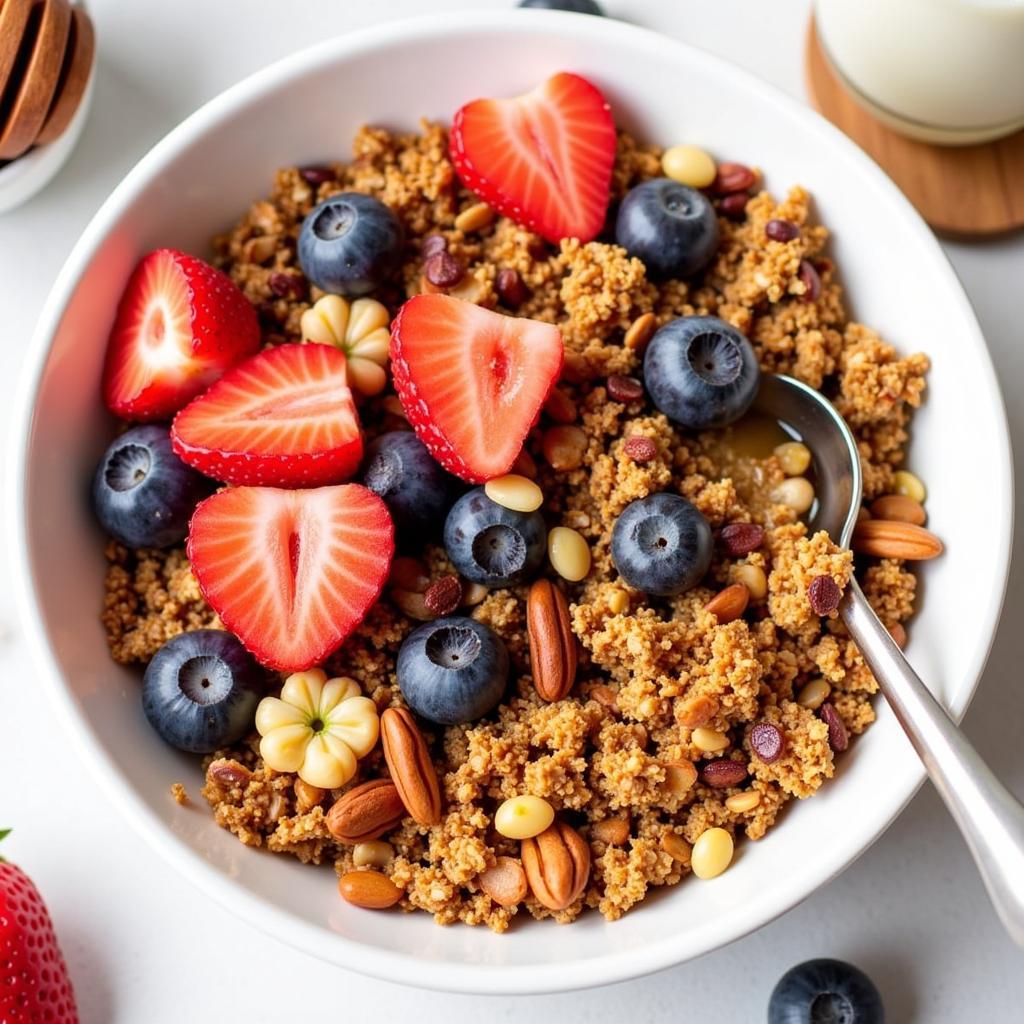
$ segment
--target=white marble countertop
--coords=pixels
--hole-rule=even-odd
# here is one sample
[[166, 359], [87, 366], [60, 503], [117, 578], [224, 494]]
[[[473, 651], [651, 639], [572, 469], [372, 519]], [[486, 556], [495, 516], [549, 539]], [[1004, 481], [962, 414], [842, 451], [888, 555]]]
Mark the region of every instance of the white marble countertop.
[[[842, 876], [762, 931], [693, 963], [627, 984], [584, 993], [496, 1000], [418, 992], [335, 969], [268, 939], [209, 902], [156, 858], [105, 800], [50, 722], [50, 711], [38, 691], [10, 595], [0, 589], [0, 825], [17, 826], [6, 851], [35, 877], [52, 909], [78, 995], [83, 1024], [170, 1024], [224, 1021], [269, 1022], [386, 1018], [446, 1022], [525, 1019], [577, 1021], [764, 1020], [768, 994], [781, 972], [802, 959], [825, 954], [853, 960], [871, 974], [883, 992], [892, 1024], [1020, 1020], [1024, 990], [1022, 955], [1001, 932], [960, 839], [931, 789], [925, 787], [885, 836]], [[131, 165], [174, 124], [220, 90], [268, 62], [329, 35], [405, 15], [446, 9], [503, 8], [513, 0], [377, 0], [372, 5], [320, 0], [174, 0], [89, 0], [98, 28], [100, 56], [95, 104], [80, 146], [54, 183], [31, 203], [0, 218], [0, 406], [7, 410], [25, 346], [49, 286], [84, 224]], [[802, 97], [802, 39], [809, 4], [804, 0], [719, 0], [704, 4], [657, 0], [601, 0], [609, 12], [718, 52]], [[945, 246], [978, 311], [1004, 387], [1018, 453], [1024, 450], [1024, 408], [1013, 389], [1024, 377], [1023, 317], [1024, 234], [999, 241]], [[1011, 574], [1006, 612], [984, 680], [964, 723], [968, 734], [1017, 793], [1024, 793], [1024, 687], [1019, 683], [1024, 646], [1018, 611], [1024, 595], [1024, 559], [1019, 554]]]

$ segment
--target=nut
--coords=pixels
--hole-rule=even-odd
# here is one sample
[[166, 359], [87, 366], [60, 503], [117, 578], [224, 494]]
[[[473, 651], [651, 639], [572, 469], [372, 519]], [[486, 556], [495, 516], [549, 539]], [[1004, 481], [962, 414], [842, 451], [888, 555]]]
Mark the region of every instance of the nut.
[[859, 554], [877, 557], [911, 560], [925, 560], [937, 557], [943, 550], [942, 542], [931, 532], [913, 523], [872, 518], [856, 525], [852, 543], [853, 550]]
[[545, 431], [542, 440], [542, 453], [551, 467], [559, 471], [568, 471], [578, 468], [582, 465], [588, 442], [587, 434], [576, 425], [557, 425]]
[[220, 758], [210, 762], [206, 773], [207, 781], [228, 788], [239, 786], [245, 786], [249, 781], [251, 774], [249, 769], [236, 760], [225, 758]]
[[694, 729], [704, 726], [715, 716], [719, 709], [719, 703], [716, 697], [706, 694], [699, 694], [687, 700], [680, 706], [676, 714], [677, 721], [686, 728]]
[[602, 706], [613, 712], [617, 712], [618, 709], [616, 692], [610, 687], [603, 684], [599, 684], [590, 691], [590, 696]]
[[468, 207], [459, 213], [455, 219], [454, 225], [456, 229], [465, 233], [477, 231], [491, 224], [495, 217], [495, 212], [487, 203], [479, 202]]
[[749, 193], [744, 191], [728, 195], [721, 199], [719, 206], [719, 210], [723, 216], [734, 221], [742, 221], [746, 214], [746, 207], [750, 198]]
[[800, 261], [798, 272], [798, 277], [805, 287], [801, 296], [804, 301], [813, 302], [819, 297], [821, 290], [821, 280], [817, 270], [811, 262], [805, 259]]
[[609, 818], [595, 823], [592, 827], [591, 833], [595, 840], [599, 841], [612, 846], [622, 845], [629, 839], [630, 827], [628, 820], [624, 818]]
[[322, 788], [309, 784], [300, 778], [296, 777], [293, 787], [295, 795], [297, 808], [301, 812], [306, 812], [322, 803], [327, 791]]
[[425, 237], [421, 245], [421, 254], [423, 259], [426, 260], [439, 253], [447, 252], [447, 240], [443, 235], [434, 233]]
[[697, 770], [693, 762], [686, 760], [681, 760], [665, 764], [665, 785], [671, 795], [681, 797], [689, 791], [697, 780]]
[[521, 841], [522, 862], [530, 888], [538, 902], [550, 910], [556, 911], [565, 909], [578, 899], [586, 888], [590, 872], [590, 847], [575, 830], [563, 822], [555, 822], [537, 837]]
[[673, 832], [666, 831], [662, 836], [660, 845], [663, 851], [678, 862], [688, 866], [691, 860], [692, 848], [681, 836]]
[[374, 779], [353, 788], [343, 795], [331, 808], [326, 817], [326, 824], [329, 832], [338, 842], [351, 845], [377, 838], [399, 824], [407, 812], [395, 783], [385, 779]]
[[720, 625], [732, 622], [741, 616], [749, 603], [750, 593], [746, 585], [742, 583], [735, 583], [726, 587], [707, 603], [705, 610], [715, 615]]
[[391, 707], [384, 711], [380, 720], [381, 738], [384, 756], [393, 781], [401, 800], [409, 814], [419, 825], [430, 826], [441, 821], [441, 801], [437, 776], [425, 741], [408, 709]]
[[607, 392], [610, 398], [616, 401], [626, 403], [636, 402], [643, 398], [644, 391], [642, 382], [638, 378], [621, 375], [610, 375], [607, 380]]
[[431, 585], [424, 595], [424, 604], [427, 610], [436, 617], [440, 617], [450, 614], [460, 605], [462, 598], [462, 586], [458, 576], [448, 575], [441, 578]]
[[427, 606], [424, 594], [405, 590], [400, 588], [392, 588], [390, 595], [393, 602], [404, 614], [419, 621], [429, 621], [435, 619], [434, 615]]
[[526, 897], [528, 890], [527, 876], [520, 862], [509, 856], [498, 856], [493, 866], [487, 869], [479, 875], [477, 881], [482, 891], [496, 903], [504, 907], [516, 906]]
[[766, 764], [774, 763], [782, 756], [785, 746], [785, 735], [779, 726], [770, 722], [759, 722], [753, 726], [748, 737], [751, 748], [761, 761]]
[[760, 525], [752, 523], [734, 523], [724, 526], [719, 535], [720, 542], [726, 553], [732, 557], [742, 557], [760, 548], [764, 541], [764, 530]]
[[874, 518], [882, 520], [907, 522], [922, 527], [926, 521], [926, 513], [922, 504], [913, 498], [900, 494], [889, 494], [878, 498], [871, 504], [870, 511]]
[[814, 613], [819, 616], [827, 616], [832, 614], [838, 609], [842, 596], [842, 592], [838, 584], [829, 575], [818, 575], [813, 578], [807, 589], [808, 599]]
[[278, 246], [278, 236], [272, 234], [255, 236], [249, 239], [243, 246], [243, 259], [247, 262], [262, 264], [273, 256]]
[[420, 594], [425, 593], [431, 583], [426, 567], [420, 560], [406, 556], [398, 556], [393, 560], [389, 576], [389, 584], [393, 587]]
[[645, 349], [656, 331], [658, 326], [657, 319], [654, 313], [648, 312], [643, 314], [634, 321], [626, 332], [623, 341], [625, 347], [639, 353]]
[[756, 183], [756, 175], [748, 166], [733, 162], [725, 162], [718, 165], [718, 171], [711, 187], [713, 193], [719, 196], [723, 196], [748, 190]]
[[746, 779], [748, 773], [745, 765], [740, 762], [726, 758], [721, 758], [707, 762], [701, 770], [700, 775], [701, 780], [704, 784], [714, 788], [728, 788], [738, 785]]
[[516, 309], [530, 298], [530, 292], [517, 270], [505, 267], [498, 271], [495, 284], [498, 295], [503, 305], [510, 309]]
[[577, 665], [577, 652], [576, 639], [572, 631], [567, 600], [561, 590], [548, 580], [538, 580], [530, 588], [527, 603], [527, 624], [532, 675], [537, 694], [544, 700], [553, 702], [564, 698], [573, 687]]
[[369, 870], [354, 870], [346, 873], [339, 878], [339, 892], [343, 899], [356, 906], [367, 909], [387, 909], [396, 904], [402, 897], [402, 891], [388, 877], [377, 871]]
[[846, 728], [844, 723], [832, 703], [827, 702], [822, 704], [819, 710], [819, 715], [828, 727], [828, 736], [829, 744], [834, 751], [841, 752], [846, 750], [849, 742]]
[[544, 405], [544, 410], [548, 417], [558, 423], [570, 424], [576, 421], [578, 413], [575, 403], [560, 389], [556, 387], [550, 393]]
[[800, 234], [800, 229], [798, 225], [791, 221], [783, 219], [770, 219], [765, 226], [765, 231], [766, 235], [769, 239], [781, 242], [787, 242], [798, 238]]
[[639, 464], [645, 464], [656, 458], [658, 450], [656, 444], [653, 439], [640, 435], [634, 435], [629, 437], [624, 441], [623, 448], [624, 453], [635, 462]]
[[463, 265], [458, 259], [444, 250], [433, 254], [424, 262], [424, 276], [428, 282], [436, 288], [447, 289], [455, 286], [463, 279], [465, 272]]

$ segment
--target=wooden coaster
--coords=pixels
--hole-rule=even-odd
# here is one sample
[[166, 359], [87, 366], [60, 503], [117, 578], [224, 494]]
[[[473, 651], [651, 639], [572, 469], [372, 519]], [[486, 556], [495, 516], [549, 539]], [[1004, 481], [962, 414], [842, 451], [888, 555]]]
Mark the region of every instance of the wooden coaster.
[[32, 8], [34, 0], [0, 0], [0, 109], [2, 109], [2, 99], [17, 58]]
[[71, 10], [67, 0], [42, 0], [38, 28], [33, 48], [16, 94], [7, 113], [6, 122], [0, 126], [0, 159], [13, 159], [23, 154], [34, 142], [45, 121], [60, 77], [71, 23]]
[[59, 83], [50, 110], [34, 144], [44, 145], [57, 139], [65, 130], [79, 107], [91, 73], [95, 50], [95, 38], [91, 19], [81, 8], [74, 8], [70, 35]]
[[980, 236], [996, 234], [1024, 226], [1024, 131], [993, 142], [967, 146], [940, 146], [909, 139], [888, 128], [861, 107], [837, 77], [824, 54], [812, 19], [808, 30], [805, 53], [807, 82], [811, 100], [816, 109], [864, 149], [890, 176], [935, 230], [955, 235]]

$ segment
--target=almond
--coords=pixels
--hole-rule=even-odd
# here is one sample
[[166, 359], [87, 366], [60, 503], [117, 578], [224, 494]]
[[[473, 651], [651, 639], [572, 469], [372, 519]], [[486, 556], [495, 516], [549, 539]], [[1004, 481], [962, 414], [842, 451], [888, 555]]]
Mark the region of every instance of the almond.
[[385, 710], [380, 718], [380, 732], [384, 756], [394, 784], [408, 813], [417, 823], [427, 826], [438, 824], [441, 819], [441, 804], [438, 779], [425, 741], [409, 709], [392, 707]]
[[856, 553], [882, 558], [891, 558], [909, 560], [924, 560], [936, 557], [943, 552], [942, 542], [932, 533], [920, 526], [907, 522], [884, 520], [872, 518], [859, 523], [854, 530], [852, 546]]
[[351, 845], [377, 838], [397, 825], [407, 813], [395, 783], [385, 779], [375, 779], [355, 787], [344, 794], [330, 809], [326, 817], [327, 828], [336, 841]]
[[907, 522], [919, 526], [924, 526], [927, 517], [923, 505], [918, 501], [908, 496], [897, 494], [889, 494], [878, 498], [872, 503], [870, 510], [872, 517], [882, 520]]
[[739, 618], [747, 607], [750, 597], [750, 591], [744, 583], [734, 583], [721, 591], [706, 604], [705, 610], [715, 615], [719, 624], [726, 624]]
[[527, 604], [527, 623], [532, 674], [535, 688], [540, 698], [552, 702], [564, 698], [573, 687], [577, 665], [577, 652], [576, 639], [572, 631], [567, 601], [561, 590], [548, 580], [537, 580], [530, 589]]
[[367, 909], [386, 909], [396, 904], [402, 898], [402, 890], [386, 876], [379, 872], [371, 870], [352, 870], [340, 876], [338, 885], [340, 894], [348, 903]]
[[516, 906], [527, 896], [528, 886], [526, 875], [519, 861], [511, 857], [499, 856], [494, 865], [480, 874], [477, 880], [480, 887], [494, 902], [504, 907]]
[[537, 901], [550, 910], [557, 911], [567, 908], [581, 896], [589, 880], [590, 866], [590, 849], [585, 840], [569, 825], [556, 821], [537, 837], [521, 841], [522, 862], [530, 888]]
[[622, 845], [629, 839], [630, 827], [628, 820], [621, 818], [610, 818], [596, 822], [592, 827], [592, 834], [594, 839], [613, 846]]
[[680, 725], [693, 729], [705, 726], [717, 713], [719, 709], [719, 702], [715, 696], [707, 694], [699, 694], [686, 700], [681, 706], [677, 707], [675, 716]]

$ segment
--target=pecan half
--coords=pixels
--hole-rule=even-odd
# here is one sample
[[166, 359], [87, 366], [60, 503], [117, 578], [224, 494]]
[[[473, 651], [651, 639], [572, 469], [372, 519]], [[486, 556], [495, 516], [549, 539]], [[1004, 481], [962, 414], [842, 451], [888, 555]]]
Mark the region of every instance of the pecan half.
[[556, 821], [537, 837], [521, 841], [521, 859], [531, 891], [539, 903], [553, 911], [565, 909], [578, 899], [586, 887], [590, 872], [590, 848], [586, 841], [569, 825]]
[[384, 711], [380, 719], [380, 731], [383, 751], [393, 782], [408, 813], [419, 824], [427, 826], [438, 824], [441, 819], [441, 804], [438, 779], [425, 741], [408, 709], [391, 707]]
[[331, 808], [326, 817], [327, 828], [336, 841], [350, 845], [376, 838], [398, 825], [407, 812], [396, 787], [391, 781], [384, 779], [375, 779], [355, 787], [343, 795]]
[[527, 602], [527, 622], [532, 676], [537, 693], [542, 699], [551, 702], [564, 698], [573, 687], [577, 665], [577, 652], [576, 639], [572, 631], [567, 600], [561, 590], [548, 580], [537, 580], [530, 589]]

